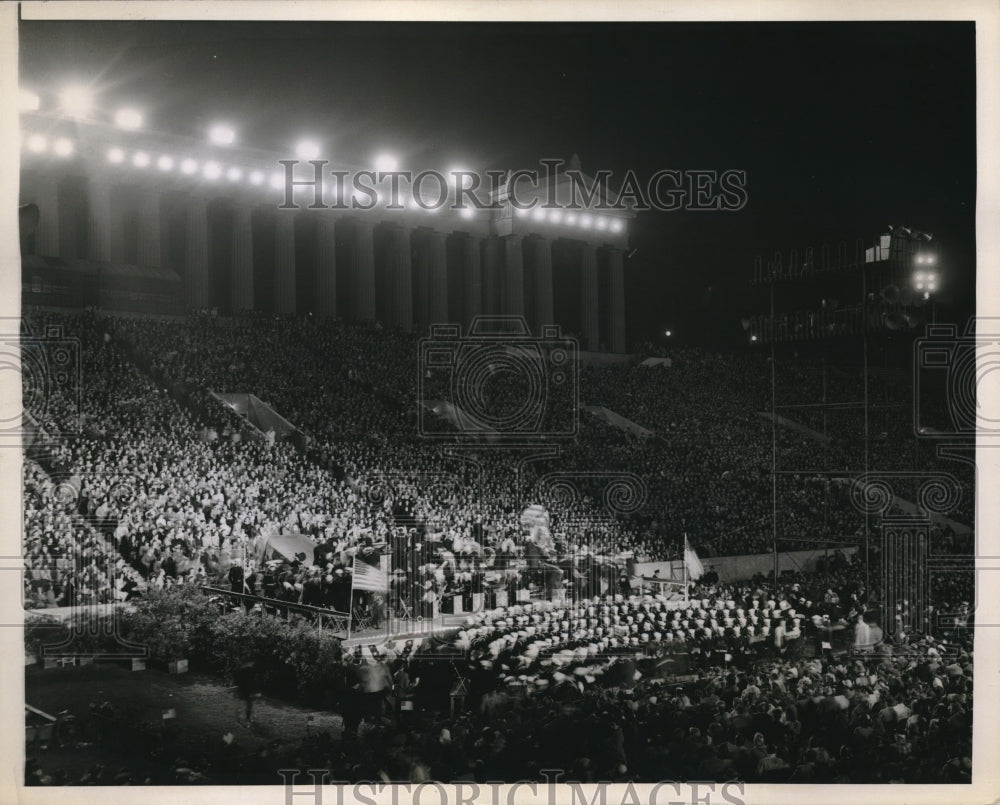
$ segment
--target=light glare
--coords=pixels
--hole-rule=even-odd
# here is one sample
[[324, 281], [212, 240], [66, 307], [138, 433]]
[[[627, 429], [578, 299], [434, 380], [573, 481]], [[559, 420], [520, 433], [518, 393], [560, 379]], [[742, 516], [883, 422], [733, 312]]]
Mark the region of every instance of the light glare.
[[249, 179], [250, 183], [254, 185], [258, 185], [262, 183], [264, 178], [263, 174], [260, 170], [256, 170], [250, 173]]
[[227, 178], [231, 181], [239, 181], [242, 177], [242, 171], [237, 167], [230, 167], [227, 172]]
[[59, 157], [68, 157], [73, 153], [74, 149], [73, 142], [67, 138], [59, 138], [54, 144], [53, 150]]
[[45, 151], [47, 147], [47, 140], [43, 135], [35, 134], [29, 137], [27, 141], [27, 146], [29, 150], [36, 153], [40, 153]]
[[114, 164], [121, 164], [124, 160], [124, 152], [121, 148], [115, 147], [109, 150], [107, 154], [108, 161]]
[[391, 172], [397, 170], [398, 166], [398, 160], [393, 156], [389, 154], [379, 154], [375, 160], [375, 167], [378, 172]]
[[307, 140], [301, 140], [296, 147], [296, 154], [300, 159], [309, 160], [313, 160], [318, 158], [320, 153], [320, 146], [315, 141]]
[[60, 105], [64, 112], [73, 117], [83, 118], [88, 115], [92, 107], [93, 100], [90, 90], [81, 85], [73, 85], [65, 88], [60, 95]]
[[206, 162], [203, 168], [203, 172], [206, 178], [212, 180], [217, 179], [221, 174], [221, 168], [216, 162]]
[[132, 130], [140, 128], [143, 122], [143, 118], [141, 113], [134, 109], [129, 109], [125, 108], [118, 111], [115, 116], [115, 124], [120, 128]]
[[226, 125], [222, 124], [216, 124], [209, 130], [209, 138], [211, 142], [217, 145], [231, 145], [235, 140], [235, 133], [233, 129]]
[[173, 169], [174, 163], [172, 158], [167, 155], [162, 155], [158, 160], [157, 164], [158, 168], [162, 171], [169, 171]]
[[137, 152], [133, 158], [133, 163], [135, 167], [141, 168], [145, 168], [150, 164], [150, 156], [144, 152]]
[[194, 159], [188, 158], [181, 163], [181, 169], [183, 173], [189, 175], [195, 173], [199, 167], [197, 163]]

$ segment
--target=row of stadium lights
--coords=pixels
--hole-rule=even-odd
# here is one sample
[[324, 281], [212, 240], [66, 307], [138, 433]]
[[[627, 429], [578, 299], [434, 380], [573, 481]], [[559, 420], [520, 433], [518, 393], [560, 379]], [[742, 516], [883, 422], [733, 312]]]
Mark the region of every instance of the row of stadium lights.
[[561, 209], [546, 209], [542, 207], [537, 207], [531, 210], [519, 208], [515, 210], [516, 216], [525, 218], [530, 216], [532, 220], [542, 222], [546, 221], [557, 224], [562, 223], [569, 225], [576, 225], [586, 229], [593, 228], [600, 230], [609, 229], [614, 232], [620, 232], [624, 228], [621, 220], [607, 216], [593, 215], [586, 213], [578, 214], [573, 211], [565, 211]]
[[[518, 217], [527, 217], [530, 213], [533, 220], [550, 222], [620, 232], [624, 228], [621, 220], [605, 216], [578, 215], [571, 211], [564, 215], [562, 210], [536, 208], [532, 210], [516, 209]], [[259, 186], [265, 183], [265, 174], [259, 170], [245, 171], [237, 165], [225, 168], [215, 161], [207, 161], [201, 166], [191, 157], [179, 161], [180, 173], [192, 176], [199, 173], [208, 180], [218, 180], [224, 175], [230, 182], [240, 182], [245, 176], [250, 185]], [[91, 92], [84, 87], [75, 85], [66, 88], [59, 94], [59, 109], [67, 115], [77, 119], [87, 118], [93, 107]], [[138, 130], [143, 126], [144, 118], [140, 111], [130, 108], [122, 108], [115, 113], [114, 122], [117, 127], [126, 130]], [[208, 130], [208, 140], [216, 146], [231, 146], [236, 140], [235, 130], [225, 124], [216, 124]], [[321, 152], [320, 144], [304, 139], [296, 145], [296, 156], [304, 161], [318, 159]], [[20, 111], [39, 111], [41, 104], [39, 96], [31, 91], [21, 89], [19, 99]], [[33, 153], [45, 153], [49, 147], [48, 138], [38, 133], [27, 136], [24, 146]], [[52, 143], [52, 152], [62, 158], [71, 157], [75, 151], [74, 141], [61, 136]], [[392, 172], [398, 170], [398, 162], [392, 155], [382, 154], [375, 158], [375, 169], [380, 172]], [[135, 151], [130, 161], [135, 168], [145, 169], [153, 165], [153, 157], [145, 151]], [[177, 164], [174, 157], [164, 154], [156, 158], [156, 168], [163, 172], [172, 172]], [[126, 153], [121, 147], [111, 147], [106, 154], [109, 163], [120, 165], [126, 162]], [[274, 172], [267, 181], [271, 188], [280, 189], [285, 186], [285, 173]], [[428, 212], [437, 212], [438, 207], [424, 208], [411, 199], [406, 206], [411, 209], [424, 209]], [[461, 210], [462, 218], [471, 218], [475, 215], [472, 206]]]

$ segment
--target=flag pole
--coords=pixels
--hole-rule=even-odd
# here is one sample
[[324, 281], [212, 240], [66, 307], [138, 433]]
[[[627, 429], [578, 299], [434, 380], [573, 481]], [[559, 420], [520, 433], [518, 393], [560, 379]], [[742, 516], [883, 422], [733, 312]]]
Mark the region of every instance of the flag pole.
[[687, 578], [688, 548], [688, 540], [686, 532], [684, 534], [684, 545], [682, 559], [682, 564], [684, 588], [684, 593], [685, 603], [689, 603], [689, 590]]
[[347, 632], [347, 640], [351, 640], [351, 635], [353, 619], [353, 603], [354, 583], [356, 564], [356, 556], [353, 558], [352, 567], [351, 588], [349, 606]]

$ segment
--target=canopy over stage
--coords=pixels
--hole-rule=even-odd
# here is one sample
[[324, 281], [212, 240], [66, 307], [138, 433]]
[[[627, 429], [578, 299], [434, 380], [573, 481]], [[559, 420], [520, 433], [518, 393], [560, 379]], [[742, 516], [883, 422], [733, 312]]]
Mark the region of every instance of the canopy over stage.
[[300, 534], [282, 534], [270, 536], [263, 544], [258, 561], [266, 561], [270, 559], [279, 557], [292, 561], [298, 561], [307, 566], [313, 566], [313, 554], [316, 544], [307, 536]]

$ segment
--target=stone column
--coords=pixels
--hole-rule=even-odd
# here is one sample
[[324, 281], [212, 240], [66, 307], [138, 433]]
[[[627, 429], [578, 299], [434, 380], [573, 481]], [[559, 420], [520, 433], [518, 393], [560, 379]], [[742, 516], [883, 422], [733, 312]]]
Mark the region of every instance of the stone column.
[[508, 235], [503, 238], [503, 272], [501, 290], [501, 312], [505, 315], [524, 315], [523, 257], [522, 249], [523, 235]]
[[388, 284], [390, 296], [389, 303], [389, 324], [408, 332], [413, 330], [413, 281], [411, 259], [411, 228], [398, 224], [391, 224], [384, 227], [387, 235], [386, 248], [386, 259], [389, 280]]
[[351, 253], [352, 265], [352, 290], [353, 300], [352, 318], [356, 321], [374, 321], [376, 316], [375, 307], [375, 274], [373, 222], [360, 219], [355, 222]]
[[609, 248], [608, 253], [609, 283], [609, 327], [610, 339], [609, 350], [614, 353], [626, 353], [625, 318], [624, 277], [624, 263], [622, 250], [617, 248]]
[[434, 325], [448, 323], [448, 297], [446, 237], [444, 233], [436, 231], [430, 231], [427, 236], [427, 240], [429, 267], [429, 309], [430, 323]]
[[279, 314], [291, 314], [296, 312], [296, 274], [295, 251], [295, 217], [292, 211], [278, 209], [275, 213], [275, 262], [274, 287], [275, 311]]
[[246, 203], [237, 202], [232, 209], [231, 299], [231, 312], [236, 313], [254, 308], [254, 268], [253, 261], [252, 206]]
[[530, 241], [530, 250], [534, 279], [534, 285], [533, 324], [536, 334], [541, 334], [541, 326], [554, 324], [552, 272], [552, 240], [542, 237], [532, 237]]
[[336, 316], [337, 310], [336, 239], [336, 223], [332, 215], [327, 212], [319, 212], [316, 228], [316, 311], [318, 315], [329, 316]]
[[91, 178], [88, 184], [87, 193], [88, 258], [92, 261], [110, 262], [112, 258], [112, 194], [111, 185], [105, 181]]
[[466, 325], [471, 326], [472, 320], [483, 312], [483, 283], [481, 257], [482, 238], [478, 236], [469, 234], [463, 241], [463, 268], [464, 312]]
[[137, 264], [145, 266], [158, 267], [162, 266], [161, 241], [161, 225], [160, 194], [156, 191], [141, 189], [138, 202], [137, 237]]
[[489, 315], [495, 315], [501, 312], [500, 301], [500, 262], [501, 240], [495, 236], [490, 236], [484, 244], [482, 269], [483, 285], [483, 312]]
[[596, 351], [599, 346], [599, 298], [596, 247], [590, 243], [582, 242], [581, 246], [580, 267], [580, 291], [581, 295], [580, 322], [580, 330], [585, 350]]
[[34, 202], [40, 211], [38, 225], [35, 235], [35, 254], [47, 256], [59, 256], [60, 252], [59, 189], [58, 178], [49, 175], [33, 174], [30, 178], [30, 185], [22, 195], [24, 202]]
[[415, 324], [420, 332], [425, 332], [429, 321], [429, 306], [428, 291], [429, 287], [428, 272], [429, 261], [427, 245], [421, 234], [413, 237], [411, 250], [412, 258], [413, 312]]
[[137, 217], [136, 212], [137, 196], [133, 196], [131, 192], [134, 188], [124, 188], [120, 186], [109, 188], [111, 193], [110, 205], [111, 209], [110, 224], [110, 260], [115, 263], [123, 264], [132, 262], [131, 257], [126, 250], [126, 231], [130, 229], [134, 232], [137, 227]]
[[190, 308], [198, 309], [207, 307], [209, 302], [209, 276], [207, 202], [204, 197], [190, 196], [185, 203], [185, 274], [184, 279], [187, 303]]

